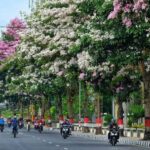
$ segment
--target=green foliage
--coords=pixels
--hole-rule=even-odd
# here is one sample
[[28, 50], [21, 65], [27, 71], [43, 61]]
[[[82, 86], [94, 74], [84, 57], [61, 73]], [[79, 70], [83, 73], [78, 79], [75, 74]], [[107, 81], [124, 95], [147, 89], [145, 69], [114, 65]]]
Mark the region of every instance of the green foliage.
[[132, 128], [137, 128], [135, 129], [139, 128], [143, 128], [144, 129], [145, 128], [144, 124], [136, 124], [136, 123], [132, 125]]
[[111, 114], [106, 114], [104, 117], [104, 126], [108, 126], [110, 123], [112, 119], [113, 118]]
[[50, 109], [50, 113], [53, 119], [55, 119], [56, 111], [56, 107], [54, 106], [53, 105]]
[[144, 117], [144, 113], [145, 113], [143, 106], [135, 104], [131, 105], [129, 108], [129, 112], [130, 116], [129, 116], [133, 121], [134, 122], [136, 123], [139, 118]]

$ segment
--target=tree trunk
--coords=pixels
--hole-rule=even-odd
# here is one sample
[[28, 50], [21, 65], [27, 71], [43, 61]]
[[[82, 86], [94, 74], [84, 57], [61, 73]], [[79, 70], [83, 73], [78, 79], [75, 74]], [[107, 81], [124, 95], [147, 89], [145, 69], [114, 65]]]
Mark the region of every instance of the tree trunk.
[[58, 118], [63, 115], [62, 101], [62, 97], [61, 94], [58, 94], [57, 99], [56, 97], [57, 100], [56, 101], [57, 105], [56, 103], [57, 109]]
[[84, 107], [83, 106], [84, 113], [84, 117], [88, 117], [88, 94], [87, 87], [86, 83], [83, 84], [84, 90], [84, 101], [83, 105]]
[[99, 118], [100, 116], [100, 111], [101, 113], [100, 106], [100, 98], [99, 93], [96, 93], [95, 100], [95, 110], [96, 118]]
[[144, 62], [142, 61], [139, 65], [141, 73], [142, 73], [144, 85], [144, 98], [145, 114], [145, 132], [144, 139], [146, 140], [150, 140], [150, 72], [146, 72], [146, 70]]
[[146, 73], [144, 76], [143, 81], [144, 79], [144, 98], [145, 112], [145, 134], [144, 139], [146, 140], [150, 140], [150, 73]]
[[117, 118], [118, 119], [123, 119], [123, 112], [122, 101], [120, 99], [119, 97], [117, 102], [118, 104]]
[[118, 98], [118, 102], [117, 100], [118, 104], [117, 118], [118, 117], [117, 119], [119, 128], [121, 129], [119, 129], [120, 135], [121, 136], [123, 136], [123, 109], [122, 102], [119, 96]]
[[94, 134], [101, 134], [102, 132], [102, 124], [101, 120], [102, 122], [101, 111], [102, 113], [101, 103], [102, 101], [100, 97], [100, 93], [96, 93], [95, 100], [95, 107], [96, 121], [97, 126], [96, 129], [96, 133]]
[[42, 99], [42, 105], [41, 112], [41, 116], [44, 117], [45, 115], [45, 99]]
[[69, 95], [68, 100], [68, 115], [69, 119], [73, 119], [74, 118], [73, 107], [73, 100], [71, 96], [72, 95]]

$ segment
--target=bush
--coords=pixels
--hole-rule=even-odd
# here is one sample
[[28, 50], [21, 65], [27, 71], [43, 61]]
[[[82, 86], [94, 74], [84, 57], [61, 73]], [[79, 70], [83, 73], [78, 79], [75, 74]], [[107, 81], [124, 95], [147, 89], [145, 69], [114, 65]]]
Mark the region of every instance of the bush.
[[108, 126], [110, 123], [112, 119], [113, 118], [111, 114], [108, 114], [104, 116], [104, 126]]
[[134, 124], [133, 123], [132, 128], [144, 128], [144, 125], [142, 124]]
[[138, 119], [144, 117], [144, 110], [143, 106], [135, 104], [131, 105], [129, 108], [129, 113], [132, 115], [128, 116], [131, 118], [129, 119], [133, 119], [131, 120], [135, 123], [137, 123]]

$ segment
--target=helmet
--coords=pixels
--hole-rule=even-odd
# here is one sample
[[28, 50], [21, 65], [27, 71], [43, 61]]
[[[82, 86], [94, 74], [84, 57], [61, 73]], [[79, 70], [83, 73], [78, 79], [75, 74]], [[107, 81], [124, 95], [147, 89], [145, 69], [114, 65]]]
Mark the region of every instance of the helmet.
[[111, 121], [112, 123], [116, 123], [116, 119], [115, 121], [114, 117]]

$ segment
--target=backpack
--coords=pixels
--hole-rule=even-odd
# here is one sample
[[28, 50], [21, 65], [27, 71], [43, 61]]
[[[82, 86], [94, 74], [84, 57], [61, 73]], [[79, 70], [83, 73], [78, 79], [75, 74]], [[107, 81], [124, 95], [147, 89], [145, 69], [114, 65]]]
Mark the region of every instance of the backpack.
[[12, 122], [13, 125], [17, 125], [18, 122], [17, 119], [13, 119]]

